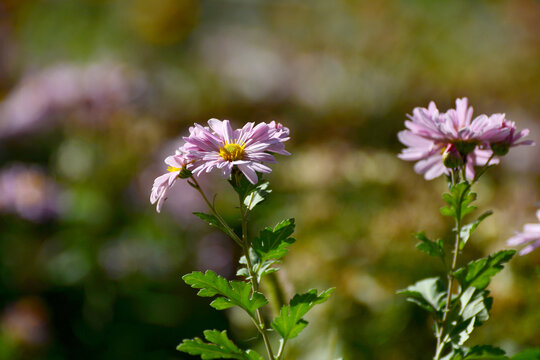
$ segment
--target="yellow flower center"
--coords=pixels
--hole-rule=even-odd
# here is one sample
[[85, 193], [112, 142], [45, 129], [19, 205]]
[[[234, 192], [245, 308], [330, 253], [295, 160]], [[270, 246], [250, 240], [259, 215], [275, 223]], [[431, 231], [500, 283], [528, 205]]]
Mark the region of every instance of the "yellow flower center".
[[182, 168], [180, 168], [169, 166], [167, 170], [170, 172], [173, 172], [182, 171]]
[[225, 143], [219, 150], [219, 154], [224, 160], [231, 161], [242, 160], [244, 156], [244, 145], [238, 144], [235, 139], [233, 143]]

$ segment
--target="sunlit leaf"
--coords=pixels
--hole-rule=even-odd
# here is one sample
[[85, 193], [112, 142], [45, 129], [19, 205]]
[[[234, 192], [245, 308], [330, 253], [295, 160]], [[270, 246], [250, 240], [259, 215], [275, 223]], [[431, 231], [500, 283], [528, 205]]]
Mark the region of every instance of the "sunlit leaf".
[[428, 311], [434, 314], [440, 314], [446, 297], [446, 290], [444, 285], [440, 278], [437, 277], [433, 278], [424, 279], [396, 293], [398, 294], [407, 296], [407, 300], [416, 304]]
[[236, 346], [228, 337], [226, 331], [210, 330], [206, 330], [204, 333], [205, 338], [209, 343], [204, 342], [199, 338], [184, 340], [177, 348], [177, 350], [193, 355], [200, 355], [202, 360], [217, 359], [228, 359], [251, 360], [263, 360], [262, 356], [252, 350], [245, 352]]
[[275, 318], [271, 325], [273, 329], [281, 335], [283, 339], [290, 339], [295, 337], [309, 324], [301, 318], [312, 308], [316, 305], [325, 302], [331, 295], [334, 292], [335, 288], [331, 288], [317, 295], [317, 291], [313, 289], [303, 294], [296, 294], [291, 300], [289, 305], [286, 305], [281, 308], [279, 316]]
[[258, 237], [253, 240], [252, 246], [259, 258], [260, 263], [269, 260], [277, 260], [284, 256], [288, 251], [288, 247], [296, 240], [290, 237], [294, 231], [295, 225], [294, 218], [282, 221], [273, 228], [267, 227], [261, 231]]
[[470, 262], [467, 266], [461, 268], [454, 272], [454, 276], [459, 282], [462, 288], [465, 289], [471, 286], [481, 290], [486, 288], [489, 284], [490, 281], [493, 276], [503, 269], [503, 264], [509, 261], [515, 255], [515, 250], [503, 250], [487, 257]]
[[218, 310], [223, 310], [235, 306], [239, 306], [249, 313], [253, 317], [257, 309], [268, 303], [267, 299], [260, 292], [255, 292], [251, 296], [251, 285], [242, 281], [229, 281], [223, 277], [216, 275], [212, 270], [207, 270], [206, 273], [198, 272], [193, 272], [183, 276], [183, 280], [192, 287], [200, 289], [198, 295], [202, 297], [210, 297], [220, 295], [221, 297], [216, 298], [210, 305]]

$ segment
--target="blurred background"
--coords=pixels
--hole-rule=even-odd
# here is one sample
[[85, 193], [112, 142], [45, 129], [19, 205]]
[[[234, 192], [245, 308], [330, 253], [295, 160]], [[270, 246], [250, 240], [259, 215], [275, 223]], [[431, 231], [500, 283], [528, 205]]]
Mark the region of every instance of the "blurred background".
[[[404, 115], [434, 99], [442, 111], [452, 106], [456, 97], [468, 96], [476, 114], [503, 112], [521, 128], [531, 128], [531, 138], [540, 143], [540, 3], [534, 0], [437, 2], [426, 0], [353, 1], [347, 0], [1, 0], [0, 5], [0, 359], [194, 359], [174, 349], [183, 338], [201, 336], [204, 329], [227, 329], [238, 344], [263, 349], [249, 322], [236, 311], [215, 311], [179, 278], [190, 271], [210, 269], [233, 279], [239, 254], [231, 241], [190, 214], [205, 209], [195, 191], [178, 181], [160, 215], [148, 201], [153, 179], [166, 171], [163, 159], [178, 147], [191, 124], [212, 118], [229, 119], [238, 127], [249, 121], [278, 121], [291, 128], [290, 157], [281, 157], [269, 177], [273, 191], [269, 200], [252, 214], [252, 232], [290, 216], [297, 218], [296, 242], [284, 260], [282, 276], [289, 293], [337, 286], [333, 299], [307, 316], [311, 324], [290, 346], [287, 359], [431, 359], [435, 345], [426, 314], [393, 293], [421, 278], [444, 273], [440, 263], [415, 250], [414, 231], [425, 230], [430, 237], [450, 238], [452, 225], [438, 213], [445, 179], [427, 182], [413, 171], [413, 164], [399, 160], [396, 133], [403, 128]], [[516, 148], [477, 185], [480, 210], [495, 209], [495, 214], [480, 226], [462, 261], [505, 248], [505, 241], [526, 222], [535, 222], [534, 214], [540, 200], [540, 160], [537, 147]], [[540, 251], [515, 259], [489, 286], [495, 299], [491, 320], [477, 331], [468, 344], [493, 343], [512, 353], [529, 346], [540, 346], [540, 278], [536, 274], [540, 256]], [[217, 173], [203, 179], [207, 192], [219, 192], [217, 203], [232, 224], [239, 225], [231, 191]]]

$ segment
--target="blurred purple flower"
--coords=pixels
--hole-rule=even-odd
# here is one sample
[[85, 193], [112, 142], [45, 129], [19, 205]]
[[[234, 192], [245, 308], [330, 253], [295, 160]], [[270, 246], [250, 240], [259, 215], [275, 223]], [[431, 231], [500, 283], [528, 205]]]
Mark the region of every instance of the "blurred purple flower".
[[0, 318], [0, 327], [9, 338], [19, 344], [23, 345], [37, 346], [44, 345], [50, 338], [50, 334], [48, 320], [48, 313], [42, 301], [34, 297], [27, 297], [20, 299], [14, 303], [9, 305], [4, 309]]
[[184, 138], [186, 144], [180, 149], [186, 153], [189, 160], [194, 161], [193, 166], [188, 168], [198, 176], [204, 171], [209, 172], [215, 169], [219, 169], [225, 177], [230, 176], [233, 167], [237, 166], [250, 182], [254, 184], [258, 181], [257, 172], [264, 173], [271, 173], [271, 168], [263, 164], [263, 162], [276, 163], [275, 157], [270, 152], [286, 155], [290, 154], [284, 148], [283, 142], [288, 140], [288, 129], [282, 126], [278, 127], [275, 123], [271, 126], [265, 123], [248, 123], [242, 128], [233, 131], [228, 120], [221, 121], [217, 119], [210, 119], [208, 123], [210, 127], [204, 127], [198, 124], [190, 129], [190, 135]]
[[20, 164], [16, 164], [4, 169], [0, 170], [0, 212], [14, 213], [26, 219], [37, 222], [46, 220], [55, 216], [58, 211], [58, 190], [56, 184], [43, 173], [45, 172], [34, 166], [29, 166]]
[[[519, 253], [520, 255], [524, 255], [529, 253], [540, 246], [540, 223], [534, 224], [524, 224], [523, 232], [519, 233], [507, 240], [507, 245], [512, 246], [517, 246], [526, 245]], [[538, 218], [540, 222], [540, 209], [536, 213], [537, 218]]]
[[[463, 158], [467, 178], [472, 179], [475, 175], [475, 166], [484, 166], [493, 154], [498, 155], [504, 155], [510, 146], [535, 144], [531, 141], [516, 142], [528, 134], [528, 129], [515, 134], [515, 123], [506, 120], [504, 114], [494, 114], [489, 117], [483, 114], [473, 119], [473, 108], [469, 106], [467, 98], [456, 99], [456, 108], [441, 114], [433, 101], [429, 104], [428, 108], [414, 108], [412, 116], [408, 114], [409, 120], [404, 122], [407, 129], [398, 133], [398, 139], [407, 147], [398, 155], [401, 159], [409, 161], [418, 161], [415, 165], [415, 171], [424, 175], [426, 180], [431, 180], [443, 174], [449, 174], [449, 168], [444, 165], [445, 150], [451, 145], [455, 147]], [[494, 157], [490, 160], [490, 164], [495, 164], [499, 162], [498, 158]]]
[[15, 88], [11, 91], [0, 105], [0, 137], [12, 136], [42, 128], [50, 124], [49, 120], [66, 111], [73, 111], [84, 118], [95, 120], [101, 118], [117, 108], [127, 106], [134, 96], [140, 92], [142, 83], [138, 76], [134, 76], [127, 67], [117, 64], [104, 62], [81, 66], [63, 64], [54, 66], [25, 76]]
[[157, 202], [157, 206], [156, 208], [158, 213], [160, 212], [169, 190], [177, 179], [178, 179], [188, 163], [183, 153], [179, 152], [177, 154], [166, 158], [164, 162], [169, 165], [168, 172], [156, 178], [153, 184], [150, 200], [152, 204]]

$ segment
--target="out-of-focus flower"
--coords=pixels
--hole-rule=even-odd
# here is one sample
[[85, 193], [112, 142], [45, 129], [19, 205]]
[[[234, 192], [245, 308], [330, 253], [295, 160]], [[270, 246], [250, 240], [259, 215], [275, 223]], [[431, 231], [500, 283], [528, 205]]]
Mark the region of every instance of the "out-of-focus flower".
[[[525, 224], [522, 233], [518, 233], [507, 241], [508, 246], [519, 246], [526, 245], [519, 253], [520, 255], [524, 255], [529, 253], [540, 246], [540, 223], [530, 224]], [[536, 215], [540, 222], [540, 210], [538, 210]]]
[[152, 204], [157, 202], [157, 206], [156, 208], [158, 213], [160, 212], [169, 190], [178, 178], [187, 178], [191, 176], [191, 173], [185, 168], [189, 163], [184, 154], [178, 151], [176, 155], [167, 157], [164, 162], [169, 165], [168, 172], [156, 178], [153, 185], [150, 200]]
[[269, 126], [269, 130], [271, 134], [270, 137], [278, 139], [283, 142], [284, 141], [286, 141], [290, 139], [289, 134], [290, 136], [290, 132], [288, 128], [284, 126], [280, 123], [276, 123], [275, 121], [271, 121], [268, 125]]
[[140, 77], [136, 75], [125, 66], [112, 63], [104, 62], [81, 66], [66, 64], [57, 65], [25, 76], [0, 105], [0, 138], [28, 132], [47, 126], [54, 117], [65, 112], [74, 112], [78, 115], [93, 121], [103, 117], [115, 109], [126, 107], [136, 95], [140, 93], [142, 83]]
[[491, 120], [495, 125], [495, 127], [502, 129], [507, 129], [509, 133], [495, 135], [490, 140], [490, 147], [495, 154], [501, 156], [506, 155], [511, 147], [522, 145], [535, 145], [534, 141], [528, 140], [518, 141], [529, 134], [529, 129], [526, 129], [516, 132], [515, 122], [506, 120], [502, 114], [496, 114], [491, 116]]
[[24, 298], [8, 306], [4, 310], [0, 320], [1, 328], [7, 335], [18, 343], [34, 346], [41, 345], [47, 342], [50, 336], [48, 326], [47, 311], [39, 299], [35, 298]]
[[56, 184], [50, 179], [38, 167], [19, 164], [15, 164], [7, 168], [0, 170], [0, 212], [6, 212], [15, 213], [26, 219], [39, 222], [50, 218], [56, 215], [58, 205], [57, 201], [58, 195], [58, 190]]
[[[515, 134], [515, 123], [506, 120], [504, 114], [494, 114], [489, 117], [483, 114], [473, 119], [473, 108], [469, 106], [467, 98], [456, 99], [456, 108], [441, 114], [434, 103], [430, 103], [428, 108], [414, 108], [412, 116], [408, 115], [410, 120], [404, 121], [407, 129], [398, 133], [398, 139], [407, 147], [398, 156], [402, 159], [410, 161], [418, 161], [415, 165], [415, 171], [421, 174], [429, 181], [443, 174], [449, 174], [449, 169], [457, 163], [464, 164], [467, 178], [472, 179], [475, 175], [475, 166], [485, 166], [489, 160], [490, 164], [497, 164], [500, 160], [494, 155], [504, 155], [511, 146], [535, 144], [531, 141], [516, 142], [529, 133], [527, 129]], [[450, 152], [446, 150], [454, 150], [453, 155], [461, 155], [461, 161], [447, 162]]]
[[228, 120], [221, 121], [217, 119], [209, 119], [209, 127], [204, 127], [198, 124], [191, 128], [189, 137], [184, 137], [186, 144], [180, 149], [186, 152], [188, 160], [195, 161], [190, 169], [198, 176], [204, 171], [209, 172], [215, 169], [219, 169], [225, 177], [230, 176], [232, 170], [235, 165], [253, 185], [258, 181], [257, 172], [264, 173], [270, 173], [272, 169], [262, 162], [275, 163], [275, 159], [271, 152], [285, 155], [290, 155], [284, 148], [283, 142], [288, 140], [288, 130], [282, 126], [278, 128], [276, 124], [270, 125], [263, 123], [256, 124], [248, 123], [241, 128], [233, 131]]

